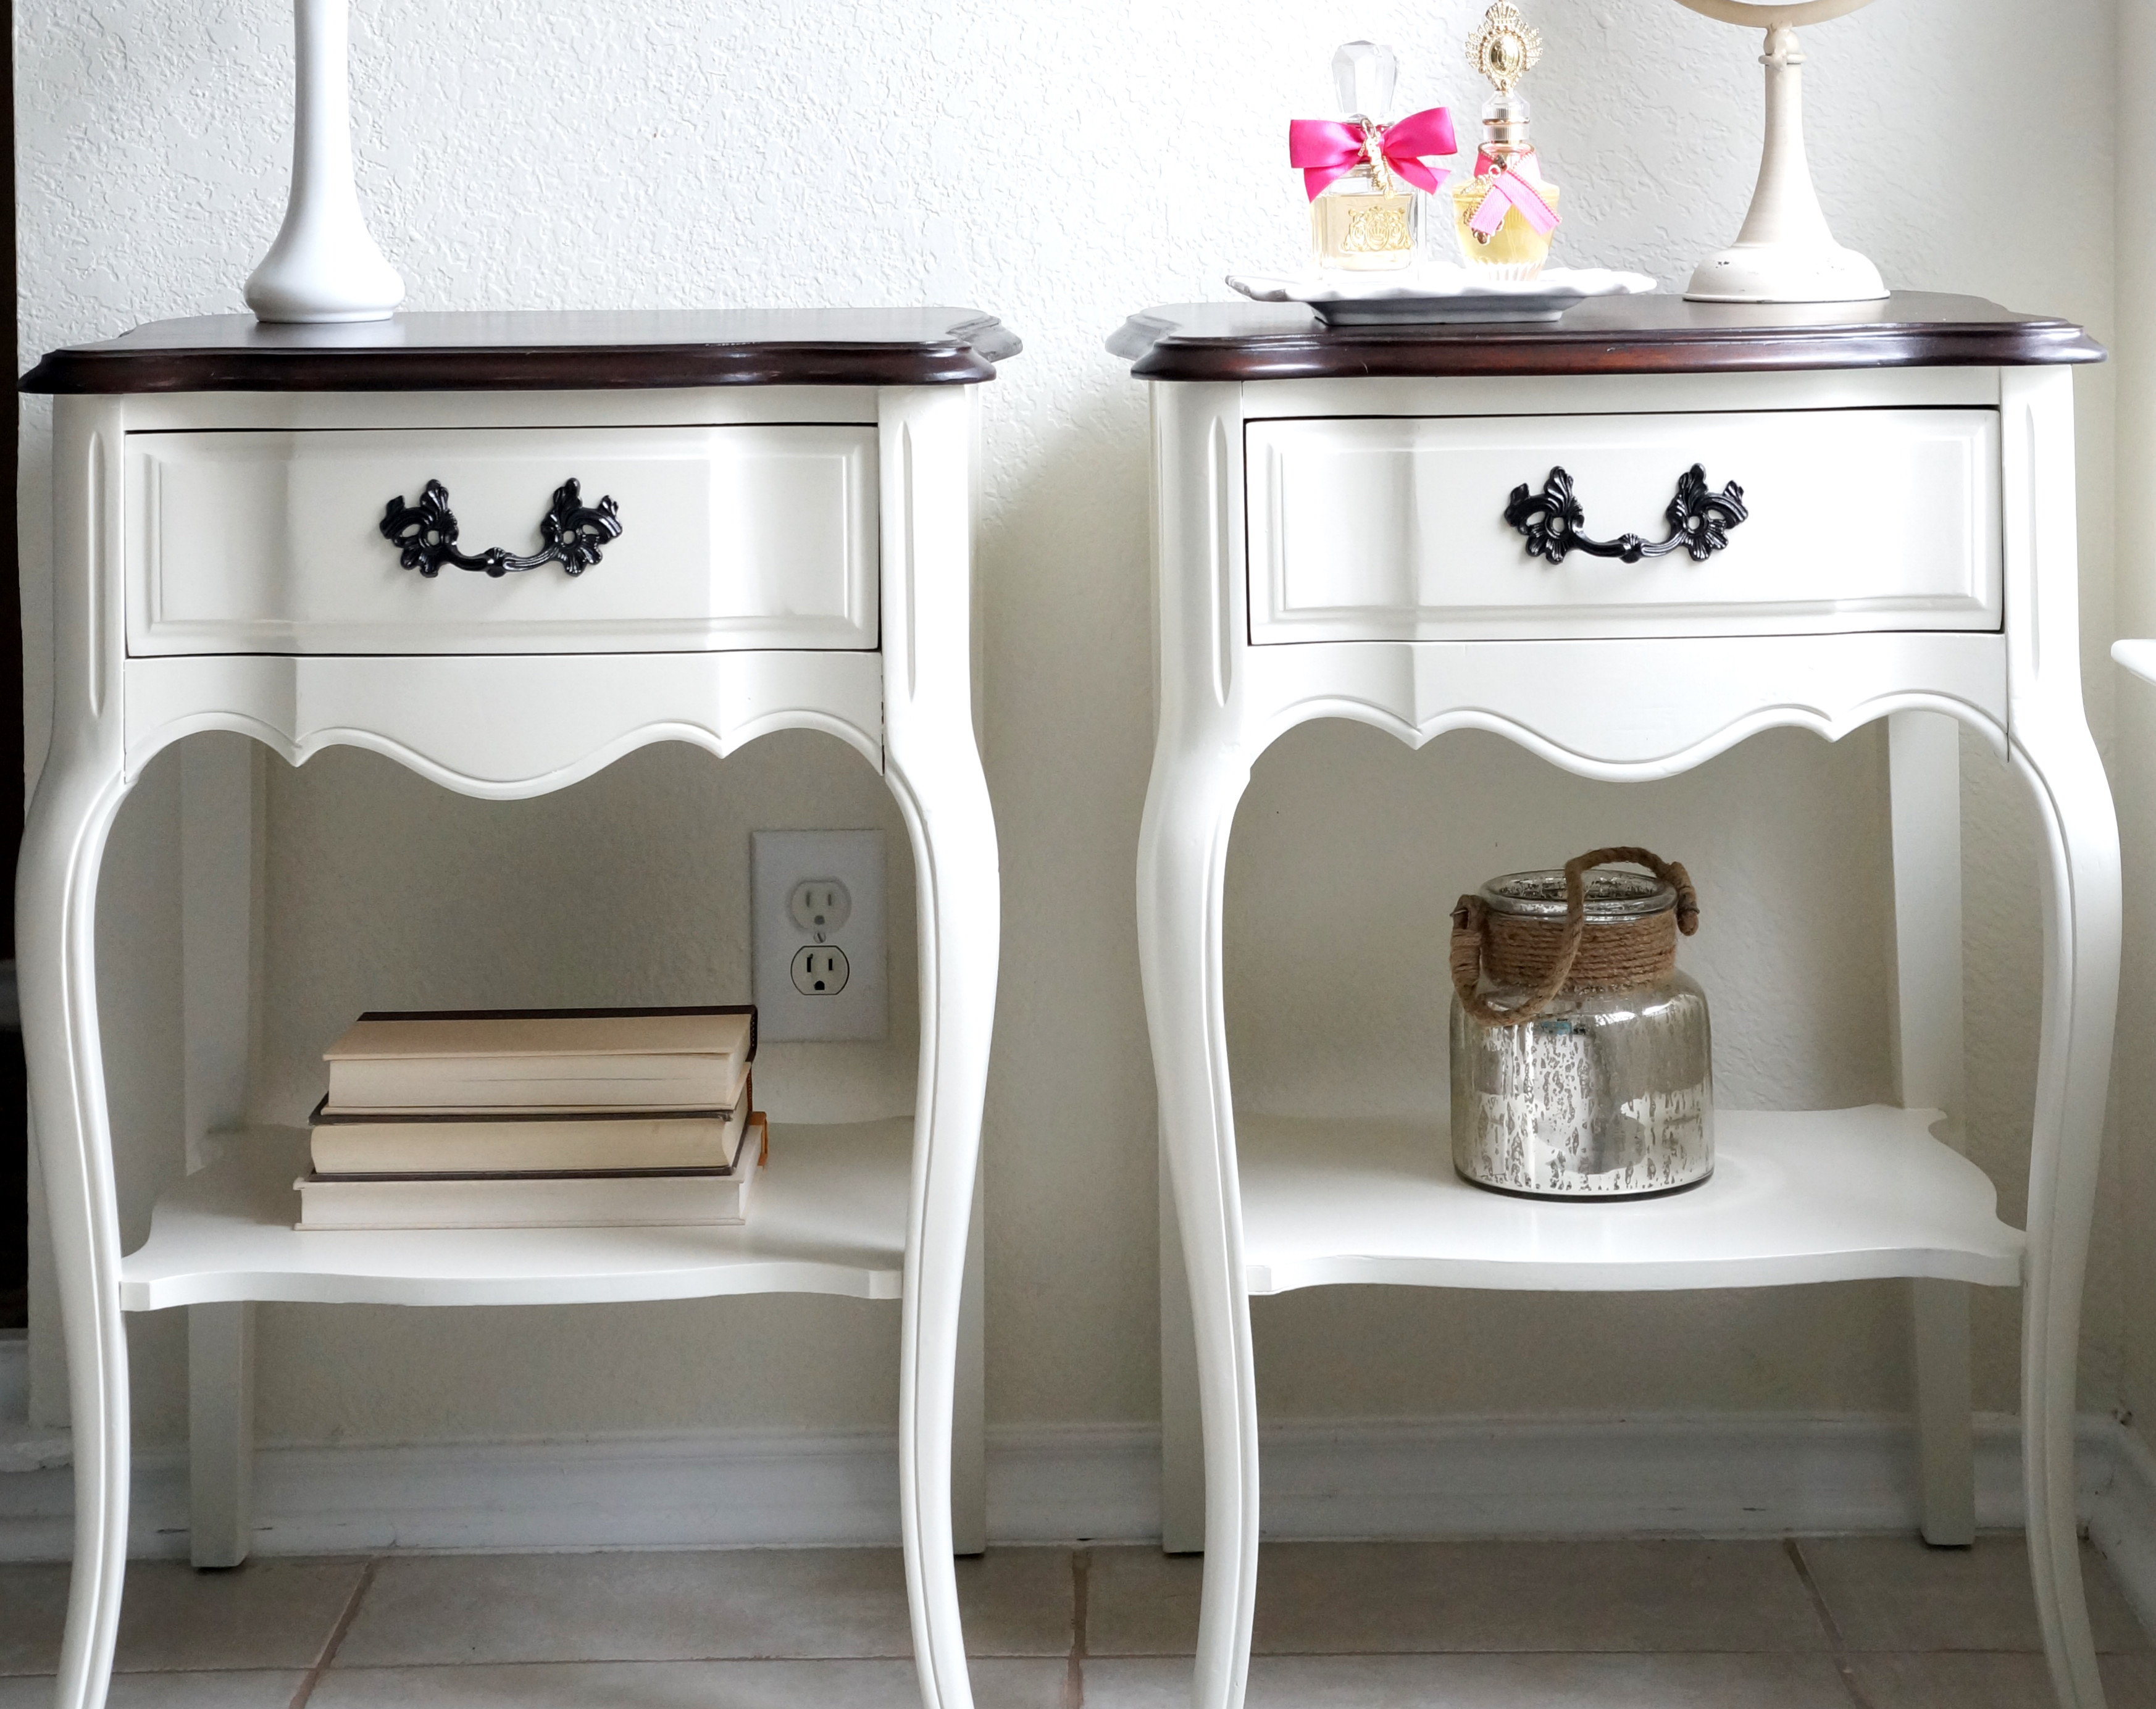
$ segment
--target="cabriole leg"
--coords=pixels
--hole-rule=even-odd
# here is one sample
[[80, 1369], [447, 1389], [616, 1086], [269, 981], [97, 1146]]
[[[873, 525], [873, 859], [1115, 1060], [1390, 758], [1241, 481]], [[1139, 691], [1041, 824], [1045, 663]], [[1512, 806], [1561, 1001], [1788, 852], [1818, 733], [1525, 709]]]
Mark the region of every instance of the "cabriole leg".
[[1163, 1550], [1171, 1554], [1203, 1552], [1206, 1509], [1203, 1437], [1188, 1283], [1168, 1160], [1163, 1149], [1160, 1160], [1158, 1190], [1161, 1364]]
[[978, 1556], [987, 1547], [987, 1503], [985, 1424], [984, 1171], [976, 1163], [958, 1328], [953, 1404], [952, 1470], [952, 1552], [957, 1556]]
[[120, 1245], [95, 983], [95, 916], [98, 874], [108, 831], [126, 789], [120, 776], [54, 757], [39, 783], [26, 824], [18, 885], [17, 938], [31, 1110], [53, 1235], [67, 1359], [73, 1434], [75, 1502], [74, 1571], [54, 1700], [58, 1709], [101, 1709], [106, 1696], [125, 1568], [129, 1506], [129, 1387], [125, 1328], [120, 1308]]
[[2028, 1544], [2037, 1609], [2052, 1681], [2061, 1709], [2102, 1709], [2104, 1701], [2081, 1574], [2076, 1505], [2074, 1424], [2080, 1309], [2096, 1193], [2118, 991], [2121, 900], [2117, 824], [2101, 761], [2076, 708], [2074, 716], [2019, 725], [2014, 732], [2013, 761], [2031, 786], [2044, 829], [2045, 1002], [2034, 1121], [2024, 1295], [2023, 1414]]
[[953, 1409], [999, 947], [999, 873], [994, 824], [974, 736], [970, 697], [970, 540], [973, 401], [963, 388], [890, 388], [879, 394], [886, 778], [907, 820], [916, 865], [919, 917], [921, 1046], [901, 1349], [900, 1501], [916, 1664], [924, 1709], [972, 1709], [953, 1562]]
[[998, 961], [998, 880], [993, 823], [978, 767], [952, 767], [933, 783], [905, 779], [894, 767], [892, 781], [911, 825], [919, 891], [922, 1038], [901, 1347], [901, 1500], [918, 1662], [927, 1709], [971, 1709], [970, 1691], [953, 1565], [952, 1491], [953, 1399]]
[[1163, 1276], [1163, 1287], [1188, 1287], [1204, 1451], [1204, 1541], [1206, 1557], [1193, 1701], [1198, 1709], [1240, 1709], [1245, 1695], [1256, 1577], [1260, 1509], [1255, 1374], [1224, 1029], [1220, 947], [1225, 853], [1235, 806], [1249, 773], [1169, 758], [1156, 762], [1141, 834], [1137, 880], [1141, 963], [1148, 1023], [1159, 1085], [1161, 1133], [1183, 1250], [1184, 1276]]

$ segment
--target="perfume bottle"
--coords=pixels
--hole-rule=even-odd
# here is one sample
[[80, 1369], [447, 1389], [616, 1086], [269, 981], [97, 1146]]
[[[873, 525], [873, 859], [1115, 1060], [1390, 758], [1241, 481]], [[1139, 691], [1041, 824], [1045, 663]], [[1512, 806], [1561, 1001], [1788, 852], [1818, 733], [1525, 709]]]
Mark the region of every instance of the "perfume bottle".
[[1538, 157], [1529, 139], [1529, 105], [1514, 85], [1539, 59], [1542, 45], [1538, 33], [1525, 23], [1512, 0], [1496, 0], [1467, 44], [1471, 64], [1492, 83], [1495, 91], [1481, 109], [1483, 136], [1473, 177], [1451, 187], [1455, 234], [1465, 264], [1501, 280], [1530, 280], [1540, 275], [1558, 220], [1558, 187], [1544, 177]]
[[1358, 271], [1405, 268], [1414, 259], [1419, 233], [1419, 193], [1395, 173], [1382, 146], [1384, 116], [1391, 109], [1397, 74], [1396, 59], [1390, 48], [1360, 40], [1340, 46], [1332, 61], [1336, 93], [1346, 124], [1362, 130], [1363, 159], [1327, 187], [1310, 203], [1312, 259], [1319, 268]]

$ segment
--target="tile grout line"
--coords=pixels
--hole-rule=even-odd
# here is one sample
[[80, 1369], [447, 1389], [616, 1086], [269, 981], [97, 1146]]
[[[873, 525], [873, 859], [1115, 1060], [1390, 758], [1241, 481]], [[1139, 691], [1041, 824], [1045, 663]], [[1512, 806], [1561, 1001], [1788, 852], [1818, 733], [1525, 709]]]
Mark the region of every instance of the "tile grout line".
[[1857, 1681], [1844, 1638], [1838, 1624], [1804, 1556], [1799, 1540], [1792, 1536], [1783, 1538], [1784, 1552], [1810, 1599], [1828, 1640], [1831, 1659], [1846, 1694], [1855, 1709], [1874, 1709]]
[[377, 1555], [368, 1559], [316, 1660], [302, 1680], [287, 1709], [305, 1709], [322, 1676], [331, 1664], [350, 1629], [383, 1558]]
[[1071, 1552], [1072, 1641], [1066, 1664], [1066, 1672], [1061, 1701], [1062, 1709], [1082, 1709], [1084, 1699], [1084, 1663], [1087, 1656], [1089, 1605], [1090, 1550], [1081, 1547]]

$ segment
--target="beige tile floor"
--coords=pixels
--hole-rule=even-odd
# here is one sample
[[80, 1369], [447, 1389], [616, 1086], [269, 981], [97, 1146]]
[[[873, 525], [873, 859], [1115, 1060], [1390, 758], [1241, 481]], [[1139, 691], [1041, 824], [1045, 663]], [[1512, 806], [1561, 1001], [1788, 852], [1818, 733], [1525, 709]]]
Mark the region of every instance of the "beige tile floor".
[[[1998, 1536], [1956, 1552], [1889, 1537], [1745, 1542], [1280, 1544], [1265, 1551], [1256, 1620], [1250, 1709], [2044, 1709], [2050, 1701], [2019, 1538]], [[893, 1550], [807, 1550], [263, 1561], [224, 1574], [149, 1563], [131, 1568], [111, 1709], [909, 1709], [916, 1701], [901, 1569]], [[1001, 1549], [959, 1568], [976, 1696], [983, 1709], [1178, 1709], [1187, 1700], [1201, 1563], [1138, 1547]], [[46, 1709], [64, 1605], [64, 1568], [0, 1565], [0, 1709]], [[2113, 1709], [2156, 1709], [2156, 1655], [2100, 1560], [2086, 1557], [2094, 1621]]]

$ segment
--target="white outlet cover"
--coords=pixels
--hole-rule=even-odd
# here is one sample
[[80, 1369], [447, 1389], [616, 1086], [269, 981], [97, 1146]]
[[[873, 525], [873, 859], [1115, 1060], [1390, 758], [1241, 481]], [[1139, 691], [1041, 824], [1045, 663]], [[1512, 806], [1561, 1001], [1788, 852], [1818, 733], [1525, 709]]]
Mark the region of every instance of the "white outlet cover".
[[[884, 834], [873, 830], [754, 832], [752, 837], [752, 982], [760, 1039], [774, 1042], [883, 1039], [888, 1032]], [[833, 880], [844, 887], [850, 904], [840, 927], [819, 940], [842, 952], [849, 972], [842, 990], [829, 995], [804, 994], [796, 985], [792, 969], [798, 952], [820, 941], [796, 924], [788, 905], [798, 885], [810, 880]]]

